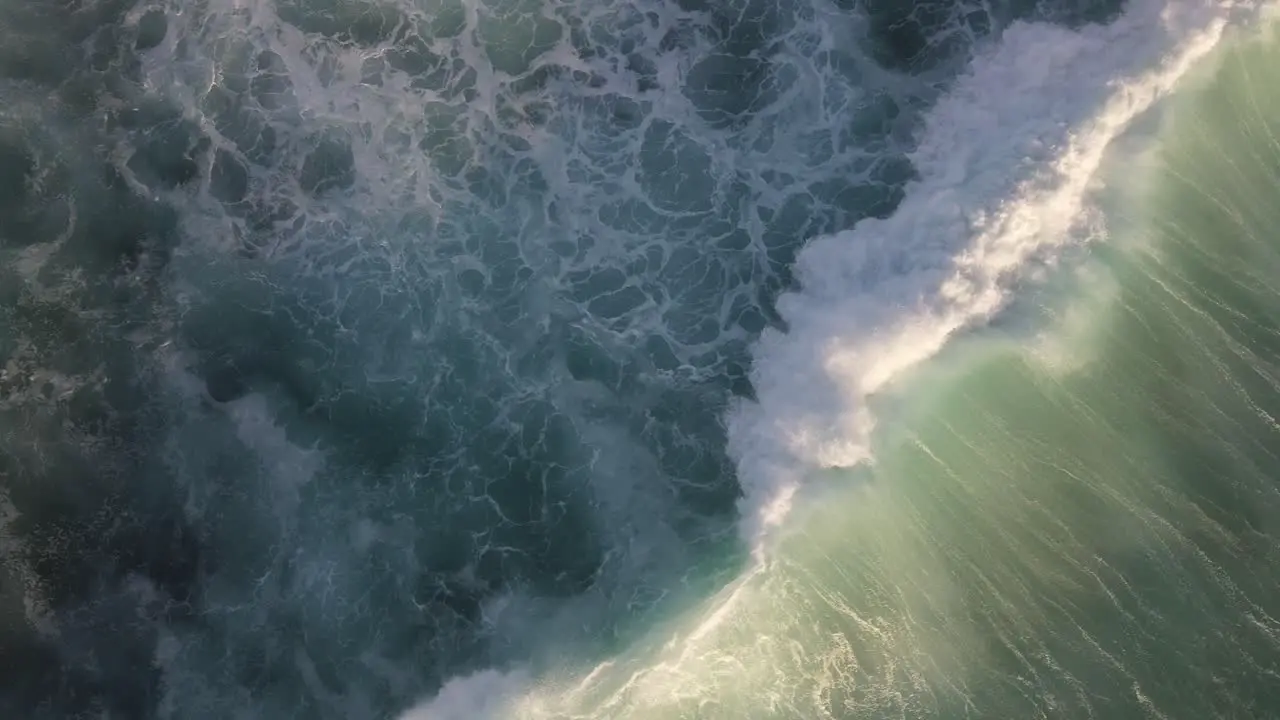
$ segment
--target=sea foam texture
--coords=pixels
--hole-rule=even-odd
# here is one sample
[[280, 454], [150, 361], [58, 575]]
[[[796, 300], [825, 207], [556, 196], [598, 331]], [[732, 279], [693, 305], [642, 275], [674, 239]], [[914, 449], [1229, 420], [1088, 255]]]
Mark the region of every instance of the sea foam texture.
[[1214, 48], [1229, 25], [1246, 22], [1264, 8], [1255, 3], [1135, 0], [1114, 23], [1077, 29], [1023, 22], [1010, 26], [998, 43], [977, 54], [970, 68], [931, 111], [911, 159], [918, 172], [897, 212], [885, 219], [866, 219], [848, 231], [812, 240], [796, 259], [797, 289], [779, 299], [779, 311], [789, 327], [786, 332], [766, 331], [756, 346], [752, 375], [759, 402], [741, 404], [731, 413], [729, 439], [745, 495], [742, 509], [744, 535], [760, 553], [767, 533], [783, 521], [798, 491], [815, 470], [855, 466], [872, 461], [869, 439], [876, 422], [867, 402], [902, 373], [937, 353], [952, 336], [987, 321], [1006, 306], [1016, 285], [1063, 250], [1098, 238], [1100, 226], [1088, 203], [1088, 189], [1110, 143], [1176, 85], [1194, 64]]
[[[886, 219], [866, 219], [848, 231], [813, 239], [796, 259], [797, 288], [778, 303], [788, 331], [767, 331], [756, 344], [753, 377], [758, 400], [738, 405], [730, 415], [729, 441], [743, 487], [743, 535], [761, 562], [717, 598], [696, 627], [662, 652], [669, 657], [621, 682], [626, 692], [644, 694], [646, 685], [668, 692], [684, 661], [697, 662], [701, 654], [675, 645], [714, 645], [715, 629], [751, 601], [745, 583], [768, 568], [768, 538], [783, 522], [809, 476], [824, 468], [851, 467], [871, 462], [870, 437], [876, 422], [868, 402], [905, 372], [936, 354], [954, 336], [989, 320], [1007, 306], [1017, 287], [1067, 249], [1099, 240], [1104, 229], [1090, 203], [1091, 185], [1109, 146], [1211, 52], [1231, 26], [1247, 24], [1274, 6], [1249, 2], [1134, 0], [1114, 23], [1075, 30], [1044, 24], [1017, 23], [973, 59], [971, 67], [931, 111], [911, 159], [919, 173], [896, 212]], [[404, 720], [452, 720], [459, 717], [584, 716], [559, 706], [550, 688], [522, 689], [523, 676], [486, 672], [452, 680], [438, 696], [404, 715]], [[591, 673], [584, 684], [609, 667], [608, 662]], [[581, 684], [561, 698], [569, 705]], [[495, 703], [495, 693], [512, 703]]]

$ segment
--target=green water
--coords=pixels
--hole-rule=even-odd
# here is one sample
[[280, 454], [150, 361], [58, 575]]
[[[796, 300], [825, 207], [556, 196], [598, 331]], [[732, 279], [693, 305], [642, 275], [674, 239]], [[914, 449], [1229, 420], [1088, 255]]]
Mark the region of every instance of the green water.
[[814, 687], [833, 716], [1050, 717], [1274, 717], [1280, 714], [1280, 424], [1280, 89], [1280, 45], [1270, 39], [1228, 51], [1214, 80], [1174, 99], [1149, 150], [1110, 167], [1109, 240], [1097, 250], [1088, 275], [1056, 314], [1062, 321], [1037, 341], [958, 348], [938, 363], [964, 362], [964, 369], [912, 390], [902, 426], [886, 432], [880, 463], [864, 486], [821, 512], [791, 541], [787, 556], [795, 565], [789, 593], [807, 598], [845, 671]]
[[1280, 46], [1273, 31], [1266, 39], [1230, 48], [1140, 130], [1146, 136], [1120, 143], [1105, 173], [1108, 238], [1070, 272], [1070, 291], [1036, 309], [1054, 320], [1033, 338], [986, 333], [958, 341], [900, 386], [880, 433], [875, 467], [823, 479], [789, 521], [791, 529], [773, 562], [708, 606], [722, 608], [672, 631], [680, 640], [654, 652], [659, 660], [610, 693], [629, 718], [1280, 718], [1280, 291]]

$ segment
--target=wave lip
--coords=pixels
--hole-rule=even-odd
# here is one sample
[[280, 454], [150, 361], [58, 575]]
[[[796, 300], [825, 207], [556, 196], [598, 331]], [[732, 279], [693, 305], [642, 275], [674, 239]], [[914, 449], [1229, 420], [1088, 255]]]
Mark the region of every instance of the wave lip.
[[744, 490], [743, 534], [759, 554], [769, 530], [781, 523], [808, 474], [823, 468], [848, 467], [872, 461], [868, 440], [876, 422], [868, 401], [902, 373], [938, 352], [953, 335], [990, 319], [1006, 305], [1015, 285], [1051, 263], [1063, 248], [1086, 244], [1102, 232], [1086, 198], [1107, 146], [1162, 97], [1219, 42], [1228, 26], [1246, 22], [1268, 6], [1257, 2], [1134, 0], [1115, 22], [1073, 29], [1023, 22], [1013, 24], [994, 45], [977, 54], [968, 70], [930, 112], [911, 160], [919, 173], [896, 212], [886, 219], [867, 219], [846, 231], [812, 240], [796, 259], [797, 290], [781, 297], [778, 310], [788, 327], [786, 332], [766, 331], [757, 344], [752, 375], [758, 400], [736, 406], [729, 418], [729, 443]]

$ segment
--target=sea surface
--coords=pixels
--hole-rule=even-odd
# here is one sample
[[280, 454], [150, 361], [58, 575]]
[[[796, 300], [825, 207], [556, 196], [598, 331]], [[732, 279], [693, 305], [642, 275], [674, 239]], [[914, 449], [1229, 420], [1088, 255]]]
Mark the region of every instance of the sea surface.
[[1280, 13], [1264, 0], [0, 0], [0, 717], [30, 720], [466, 720], [1280, 719]]

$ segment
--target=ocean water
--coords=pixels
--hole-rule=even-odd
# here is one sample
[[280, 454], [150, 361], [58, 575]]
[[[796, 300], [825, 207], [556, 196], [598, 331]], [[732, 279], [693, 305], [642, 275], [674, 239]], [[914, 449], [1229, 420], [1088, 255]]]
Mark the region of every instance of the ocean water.
[[1280, 279], [1280, 23], [1263, 0], [992, 1], [784, 0], [0, 0], [0, 718], [456, 720], [747, 718], [1280, 718]]

